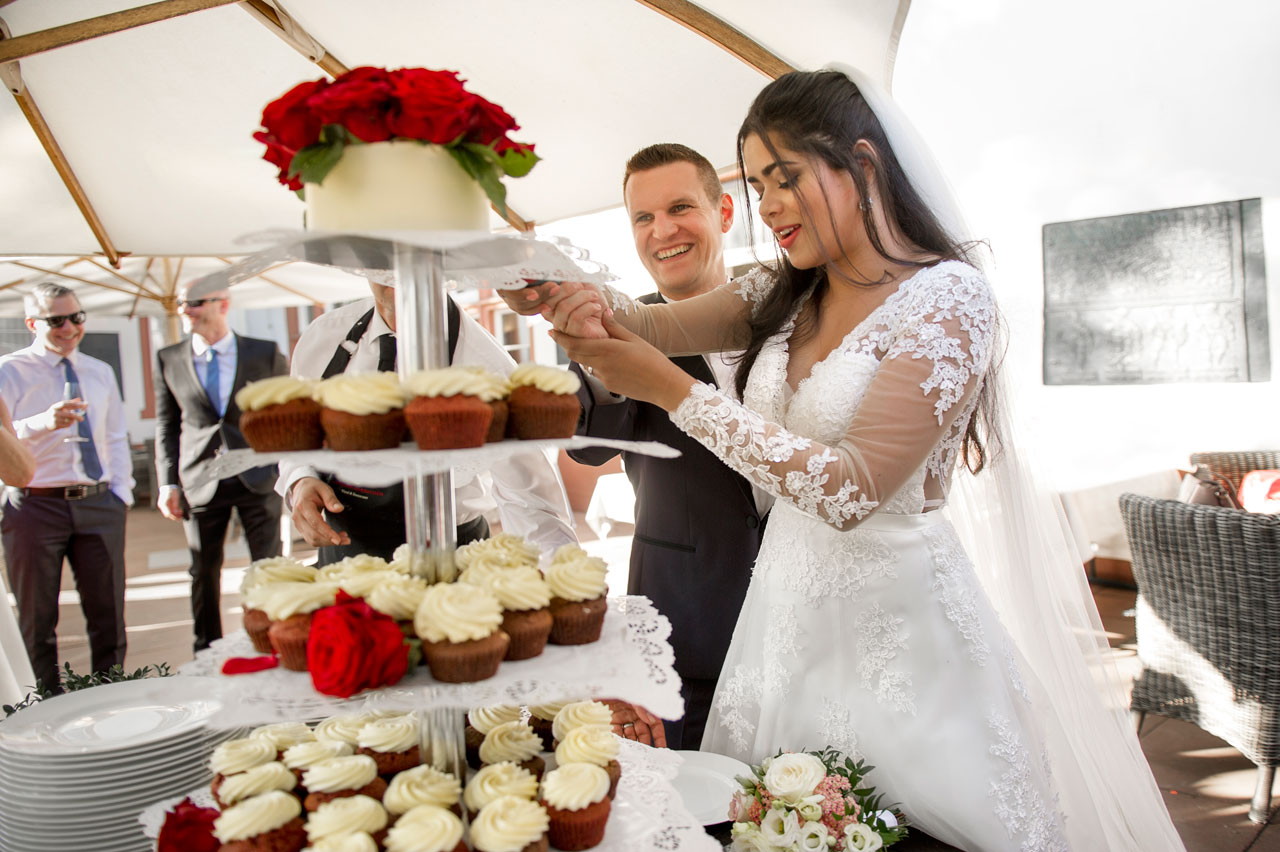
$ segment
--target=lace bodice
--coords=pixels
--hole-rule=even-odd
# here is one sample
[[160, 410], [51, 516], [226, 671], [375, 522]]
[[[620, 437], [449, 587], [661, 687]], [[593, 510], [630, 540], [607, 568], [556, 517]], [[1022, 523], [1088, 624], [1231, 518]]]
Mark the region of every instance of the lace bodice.
[[[907, 515], [923, 511], [926, 489], [944, 495], [990, 358], [995, 319], [994, 298], [982, 274], [967, 264], [951, 261], [923, 269], [904, 282], [787, 394], [788, 340], [794, 328], [794, 317], [766, 343], [753, 366], [742, 404], [708, 385], [697, 385], [671, 416], [674, 422], [748, 479], [803, 512], [842, 530], [851, 528], [874, 510]], [[669, 305], [640, 307], [613, 292], [609, 296], [620, 320], [670, 355], [743, 345], [737, 328], [774, 283], [770, 271], [759, 269], [703, 297]]]

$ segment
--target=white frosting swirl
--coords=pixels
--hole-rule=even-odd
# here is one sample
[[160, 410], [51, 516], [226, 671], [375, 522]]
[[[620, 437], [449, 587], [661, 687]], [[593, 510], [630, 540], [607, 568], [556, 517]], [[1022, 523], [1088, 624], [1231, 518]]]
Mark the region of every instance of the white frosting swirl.
[[279, 791], [271, 791], [248, 799], [222, 812], [214, 822], [213, 834], [223, 844], [259, 836], [279, 828], [300, 815], [301, 805], [298, 799], [290, 793]]
[[393, 372], [339, 374], [318, 383], [312, 396], [323, 406], [330, 409], [356, 415], [384, 414], [403, 407], [406, 397], [397, 374]]
[[353, 747], [349, 743], [333, 740], [317, 740], [300, 743], [289, 748], [283, 754], [283, 764], [290, 769], [305, 769], [321, 761], [335, 757], [350, 756], [353, 752]]
[[281, 763], [273, 761], [253, 768], [241, 773], [225, 776], [219, 786], [217, 796], [224, 805], [230, 805], [252, 796], [274, 790], [290, 791], [296, 786], [297, 780], [293, 773]]
[[370, 554], [356, 554], [330, 564], [318, 569], [319, 579], [337, 581], [344, 577], [355, 574], [386, 571], [390, 569], [389, 563], [380, 557]]
[[456, 643], [486, 638], [500, 626], [502, 619], [501, 606], [496, 598], [486, 590], [460, 583], [444, 583], [432, 586], [425, 592], [414, 619], [415, 630], [420, 637], [432, 642], [448, 641]]
[[278, 750], [274, 744], [264, 739], [250, 737], [226, 741], [215, 748], [210, 758], [210, 767], [215, 774], [229, 775], [242, 772], [252, 768], [275, 760]]
[[546, 574], [547, 583], [555, 596], [570, 601], [594, 600], [604, 595], [606, 590], [607, 567], [604, 560], [584, 554], [580, 558], [562, 561], [553, 561], [548, 567]]
[[388, 819], [387, 812], [379, 802], [367, 796], [357, 795], [335, 799], [320, 805], [315, 811], [309, 814], [306, 825], [308, 840], [312, 842], [327, 837], [360, 831], [372, 834], [385, 829]]
[[487, 764], [508, 761], [518, 763], [529, 760], [540, 752], [542, 747], [541, 737], [528, 725], [520, 721], [512, 721], [497, 725], [486, 735], [479, 749], [480, 760]]
[[607, 796], [610, 784], [606, 771], [597, 765], [586, 763], [569, 763], [547, 773], [542, 781], [542, 798], [550, 805], [560, 810], [577, 811], [602, 800]]
[[283, 752], [298, 744], [314, 741], [316, 737], [310, 727], [303, 723], [297, 722], [288, 722], [263, 726], [252, 731], [250, 736], [266, 739], [274, 744], [279, 752]]
[[314, 732], [317, 739], [342, 742], [354, 746], [358, 744], [358, 735], [361, 728], [378, 717], [370, 713], [349, 715], [331, 717], [322, 721], [315, 727]]
[[489, 388], [490, 383], [486, 381], [483, 375], [473, 370], [460, 367], [449, 367], [439, 369], [419, 371], [408, 377], [404, 382], [407, 397], [446, 397], [460, 395], [478, 397]]
[[331, 758], [315, 763], [304, 771], [302, 782], [309, 792], [329, 793], [347, 790], [358, 790], [372, 782], [377, 774], [376, 761], [365, 754]]
[[532, 705], [529, 705], [529, 709], [532, 716], [553, 723], [555, 718], [561, 709], [569, 704], [582, 699], [575, 699], [563, 701]]
[[509, 380], [504, 376], [493, 373], [481, 367], [473, 366], [465, 366], [460, 369], [470, 370], [481, 376], [485, 383], [485, 387], [478, 395], [484, 402], [492, 402], [509, 397], [511, 387]]
[[428, 586], [425, 580], [395, 572], [391, 572], [395, 579], [385, 580], [369, 592], [365, 597], [366, 602], [376, 610], [398, 621], [412, 621]]
[[596, 725], [583, 725], [568, 731], [565, 735], [556, 737], [559, 741], [555, 751], [557, 764], [562, 765], [573, 763], [588, 763], [604, 766], [616, 759], [619, 752], [618, 738], [608, 726]]
[[357, 740], [359, 747], [383, 753], [398, 753], [410, 751], [419, 741], [419, 726], [417, 721], [412, 715], [400, 715], [373, 720], [360, 729]]
[[531, 772], [511, 761], [484, 765], [471, 779], [467, 784], [464, 795], [464, 803], [469, 810], [478, 811], [495, 799], [513, 796], [532, 800], [538, 793], [538, 780]]
[[378, 852], [378, 845], [367, 832], [356, 832], [354, 833], [333, 835], [322, 838], [306, 847], [302, 852]]
[[482, 734], [487, 734], [496, 726], [503, 723], [521, 720], [522, 712], [520, 706], [506, 705], [494, 705], [494, 706], [474, 708], [468, 712], [468, 721], [473, 728]]
[[512, 387], [531, 386], [545, 392], [565, 395], [576, 394], [582, 384], [577, 376], [569, 370], [534, 364], [523, 364], [515, 369], [507, 378]]
[[403, 579], [403, 575], [395, 571], [388, 569], [381, 571], [370, 571], [346, 574], [341, 576], [338, 580], [339, 587], [349, 595], [353, 597], [368, 598], [372, 592], [384, 584], [391, 583]]
[[297, 614], [309, 613], [326, 606], [334, 605], [338, 586], [332, 582], [277, 582], [259, 586], [250, 591], [244, 600], [246, 606], [264, 611], [274, 621], [280, 621]]
[[483, 586], [496, 597], [504, 610], [517, 611], [525, 611], [545, 608], [549, 605], [551, 596], [550, 588], [540, 572], [536, 569], [527, 567], [519, 567], [493, 573]]
[[281, 404], [297, 399], [310, 399], [313, 395], [317, 381], [310, 379], [304, 379], [289, 375], [280, 375], [249, 383], [235, 394], [235, 403], [242, 412], [257, 411], [273, 405]]
[[387, 852], [452, 852], [462, 840], [463, 828], [460, 818], [444, 808], [427, 804], [422, 804], [404, 813], [387, 833], [384, 843]]
[[289, 557], [274, 557], [256, 561], [249, 566], [242, 581], [240, 589], [242, 596], [253, 588], [267, 583], [284, 581], [305, 582], [313, 582], [318, 578], [317, 570]]
[[575, 728], [585, 725], [599, 725], [608, 728], [612, 723], [612, 710], [605, 704], [595, 701], [577, 701], [565, 705], [555, 717], [553, 721], [553, 736], [558, 740], [564, 740], [567, 733]]
[[472, 560], [481, 555], [495, 556], [497, 560], [513, 565], [522, 564], [535, 567], [539, 564], [540, 552], [536, 546], [520, 536], [512, 533], [502, 532], [487, 539], [480, 540], [458, 548], [454, 558], [460, 572], [468, 568]]
[[384, 805], [391, 814], [403, 814], [423, 804], [446, 808], [456, 804], [461, 796], [462, 788], [460, 782], [451, 774], [427, 765], [423, 765], [396, 773], [382, 799]]
[[536, 802], [512, 796], [502, 796], [492, 801], [481, 810], [471, 826], [470, 834], [473, 846], [479, 852], [519, 852], [525, 846], [542, 838], [549, 826], [549, 819], [544, 808]]

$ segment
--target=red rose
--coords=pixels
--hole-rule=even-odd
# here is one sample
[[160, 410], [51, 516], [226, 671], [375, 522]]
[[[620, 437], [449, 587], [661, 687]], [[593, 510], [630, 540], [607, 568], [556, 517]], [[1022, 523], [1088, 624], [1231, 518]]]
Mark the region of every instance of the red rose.
[[308, 98], [307, 105], [318, 117], [322, 124], [340, 124], [360, 140], [367, 142], [385, 141], [392, 135], [387, 122], [388, 113], [393, 103], [390, 76], [386, 70], [361, 66], [338, 77], [331, 85]]
[[201, 808], [195, 805], [190, 798], [186, 798], [167, 813], [158, 837], [157, 852], [217, 852], [221, 844], [213, 835], [213, 823], [220, 813], [216, 808]]
[[320, 140], [321, 122], [308, 106], [307, 102], [310, 97], [322, 91], [331, 84], [324, 78], [299, 84], [265, 107], [262, 117], [262, 126], [275, 143], [295, 152]]
[[389, 116], [389, 126], [394, 136], [425, 141], [437, 144], [449, 144], [468, 130], [472, 116], [472, 107], [476, 97], [465, 90], [456, 72], [421, 69], [402, 69], [391, 73], [393, 93], [398, 102]]
[[520, 129], [513, 119], [502, 107], [476, 95], [472, 113], [471, 130], [468, 134], [468, 140], [488, 145], [503, 137], [507, 132]]
[[512, 140], [504, 135], [498, 139], [493, 143], [493, 147], [496, 153], [500, 155], [509, 150], [515, 151], [519, 153], [533, 153], [535, 145], [516, 142]]
[[262, 158], [278, 167], [278, 181], [292, 190], [298, 190], [302, 188], [302, 182], [295, 176], [290, 176], [289, 167], [296, 152], [286, 148], [275, 141], [266, 133], [260, 131], [253, 134], [254, 139], [263, 143], [268, 147]]
[[399, 681], [407, 671], [409, 649], [399, 625], [390, 617], [374, 610], [361, 599], [350, 599], [333, 606], [322, 608], [313, 614], [307, 649], [308, 668], [315, 688], [322, 693], [346, 698], [365, 689], [391, 685]]

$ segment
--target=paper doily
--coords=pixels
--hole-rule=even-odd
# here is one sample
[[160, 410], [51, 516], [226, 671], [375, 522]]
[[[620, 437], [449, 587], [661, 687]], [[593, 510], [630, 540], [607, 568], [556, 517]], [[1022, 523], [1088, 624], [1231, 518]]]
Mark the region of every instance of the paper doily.
[[616, 698], [639, 704], [664, 718], [678, 718], [684, 713], [679, 679], [674, 670], [674, 654], [668, 641], [671, 623], [645, 598], [638, 596], [611, 597], [600, 640], [581, 646], [547, 646], [543, 654], [530, 660], [502, 663], [497, 674], [484, 682], [447, 685], [434, 680], [424, 665], [392, 687], [376, 690], [344, 700], [315, 692], [308, 674], [278, 668], [251, 674], [224, 676], [219, 671], [228, 657], [258, 656], [243, 630], [219, 640], [179, 670], [179, 674], [219, 678], [223, 684], [221, 709], [209, 724], [218, 728], [311, 720], [369, 709], [405, 711], [447, 707], [468, 708], [501, 704], [539, 704], [579, 698]]

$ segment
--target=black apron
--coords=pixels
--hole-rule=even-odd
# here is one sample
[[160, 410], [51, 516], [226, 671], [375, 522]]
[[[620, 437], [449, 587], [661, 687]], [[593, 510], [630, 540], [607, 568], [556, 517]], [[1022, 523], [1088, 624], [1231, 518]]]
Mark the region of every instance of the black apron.
[[[332, 474], [324, 473], [319, 477], [332, 487], [345, 509], [340, 513], [323, 512], [325, 520], [335, 531], [347, 533], [351, 541], [349, 545], [326, 545], [319, 548], [316, 567], [331, 564], [349, 556], [368, 554], [390, 560], [395, 549], [407, 540], [404, 512], [404, 493], [403, 482], [378, 489], [344, 483]], [[344, 342], [353, 344], [352, 349], [340, 344], [321, 376], [326, 379], [345, 372], [350, 362], [354, 348], [366, 333], [374, 315], [375, 308], [370, 308], [351, 328]], [[457, 545], [488, 537], [489, 526], [482, 516], [457, 526]], [[458, 342], [461, 312], [450, 297], [447, 301], [448, 315], [448, 360], [452, 363]]]

